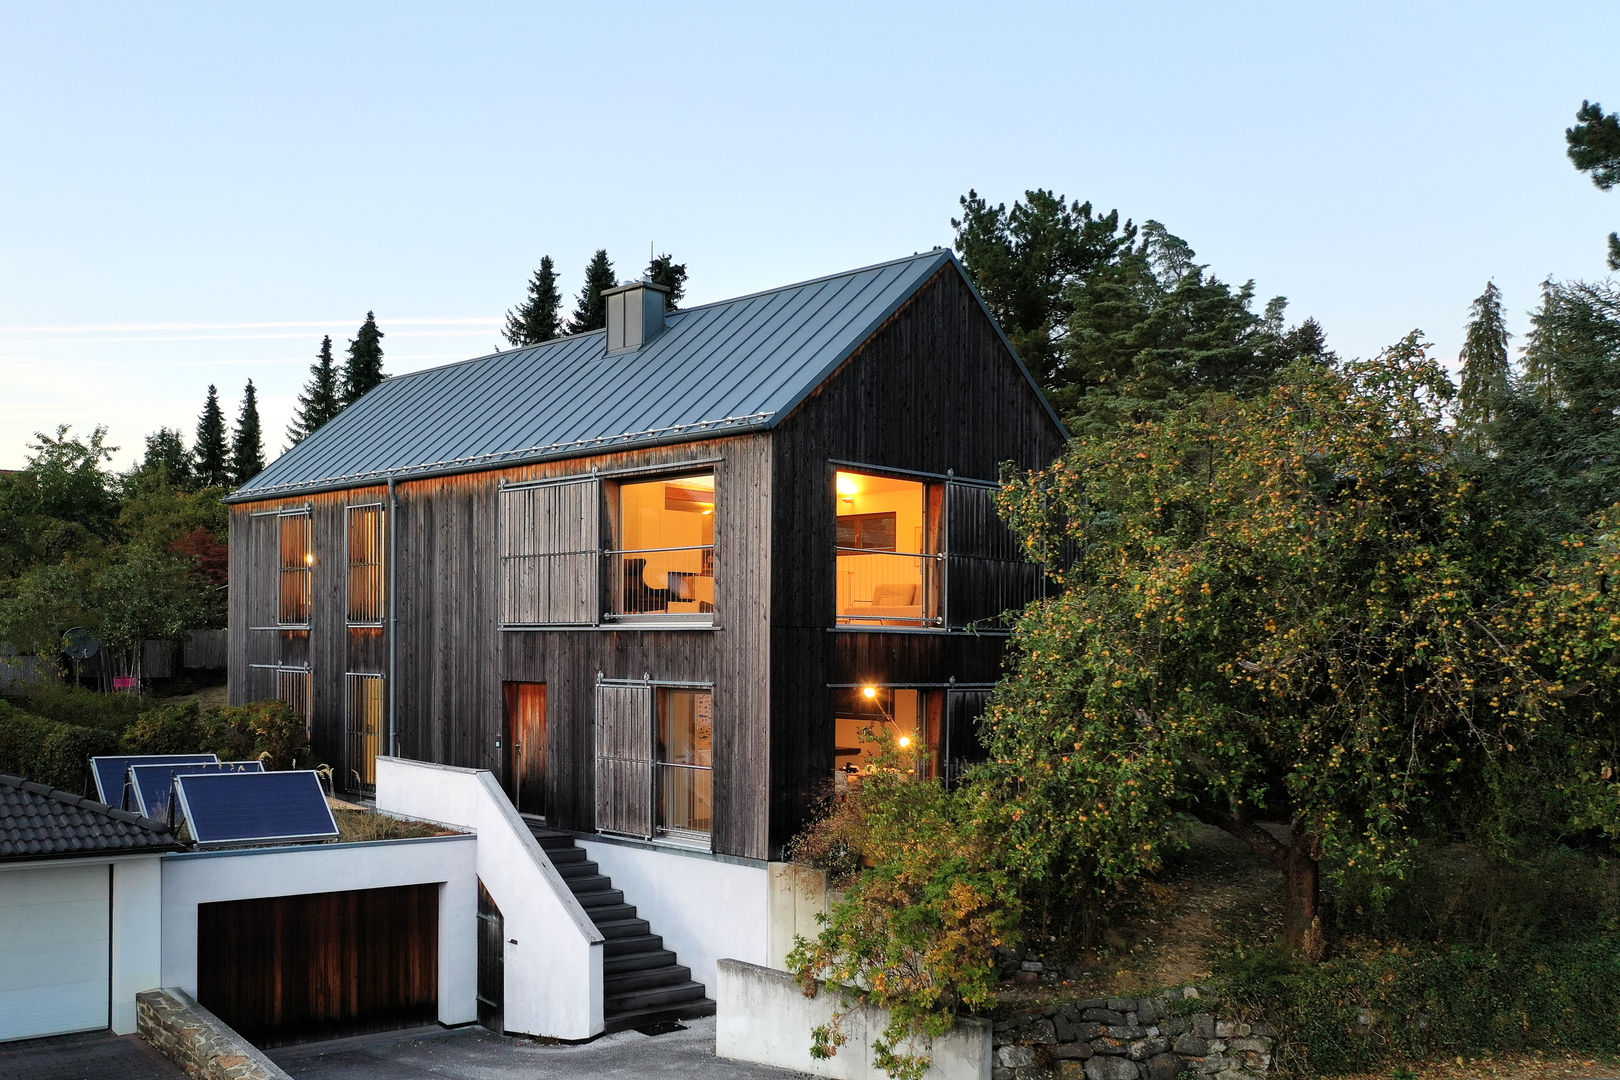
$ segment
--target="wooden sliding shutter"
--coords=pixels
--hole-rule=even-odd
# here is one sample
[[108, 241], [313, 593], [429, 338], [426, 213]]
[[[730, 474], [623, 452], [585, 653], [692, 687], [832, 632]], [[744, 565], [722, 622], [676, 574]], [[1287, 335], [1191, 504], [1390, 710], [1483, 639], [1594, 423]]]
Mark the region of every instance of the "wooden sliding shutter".
[[653, 832], [653, 723], [654, 691], [649, 685], [598, 684], [596, 691], [595, 724], [596, 778], [595, 806], [597, 830], [650, 838]]
[[592, 625], [600, 616], [599, 530], [600, 504], [596, 479], [587, 478], [501, 490], [499, 498], [502, 625], [511, 626], [554, 625]]
[[1000, 625], [1003, 612], [1018, 609], [1041, 595], [1044, 578], [1040, 567], [1026, 561], [1020, 544], [996, 513], [993, 499], [997, 488], [953, 481], [945, 484], [946, 622], [950, 627], [963, 627], [976, 623]]
[[946, 692], [943, 776], [948, 782], [955, 783], [965, 767], [986, 760], [986, 754], [977, 736], [977, 724], [986, 707], [990, 691], [989, 687], [950, 689]]

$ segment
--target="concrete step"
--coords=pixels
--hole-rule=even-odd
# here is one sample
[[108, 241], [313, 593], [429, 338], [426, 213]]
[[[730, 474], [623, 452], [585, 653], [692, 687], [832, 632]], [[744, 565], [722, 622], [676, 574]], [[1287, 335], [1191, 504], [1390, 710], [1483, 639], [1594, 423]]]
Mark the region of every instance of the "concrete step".
[[586, 852], [582, 848], [574, 847], [546, 849], [546, 853], [553, 865], [560, 869], [564, 866], [582, 864], [588, 861]]
[[582, 907], [591, 908], [624, 903], [624, 896], [622, 890], [610, 888], [610, 879], [598, 876], [600, 880], [605, 883], [599, 889], [574, 889], [573, 894]]
[[609, 997], [635, 990], [683, 983], [691, 979], [690, 969], [680, 964], [671, 963], [660, 966], [608, 974], [604, 972], [604, 991]]
[[560, 876], [566, 881], [571, 881], [577, 878], [587, 878], [599, 875], [599, 867], [595, 862], [587, 860], [553, 864]]
[[705, 988], [700, 984], [689, 980], [668, 985], [631, 990], [625, 992], [605, 995], [604, 1002], [604, 1015], [617, 1014], [649, 1008], [678, 1006], [705, 997]]
[[649, 934], [651, 929], [647, 920], [639, 918], [621, 918], [609, 920], [593, 920], [605, 939], [609, 940], [641, 937]]
[[644, 951], [614, 954], [605, 952], [603, 962], [604, 979], [610, 975], [675, 965], [677, 957], [673, 951], [660, 948], [650, 948]]
[[608, 957], [620, 957], [633, 954], [663, 949], [663, 939], [660, 935], [644, 934], [627, 937], [607, 937], [603, 944], [605, 966]]
[[646, 1026], [659, 1022], [682, 1020], [714, 1015], [715, 1003], [706, 997], [672, 1006], [657, 1006], [610, 1015], [604, 1014], [604, 1033], [612, 1033]]

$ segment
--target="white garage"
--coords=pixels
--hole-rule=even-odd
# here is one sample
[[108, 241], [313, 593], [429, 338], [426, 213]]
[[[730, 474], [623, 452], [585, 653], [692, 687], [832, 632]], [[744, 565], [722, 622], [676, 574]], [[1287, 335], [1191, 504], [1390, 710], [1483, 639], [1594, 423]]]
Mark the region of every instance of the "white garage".
[[107, 1028], [124, 1035], [135, 1030], [135, 993], [159, 985], [160, 856], [178, 846], [164, 825], [88, 799], [0, 773], [0, 1042]]
[[0, 1041], [109, 1027], [111, 867], [99, 864], [0, 871]]

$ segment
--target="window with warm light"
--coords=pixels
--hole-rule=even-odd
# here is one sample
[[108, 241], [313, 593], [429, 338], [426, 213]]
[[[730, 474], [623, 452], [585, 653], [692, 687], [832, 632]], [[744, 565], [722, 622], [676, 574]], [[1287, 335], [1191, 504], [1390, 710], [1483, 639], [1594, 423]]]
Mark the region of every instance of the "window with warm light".
[[714, 474], [709, 472], [650, 480], [621, 482], [617, 486], [616, 548], [610, 551], [609, 580], [613, 599], [612, 616], [626, 618], [654, 618], [712, 622], [715, 609], [715, 524], [716, 502]]
[[309, 512], [280, 514], [278, 518], [278, 597], [277, 620], [281, 626], [308, 626], [311, 617], [313, 552], [311, 544], [312, 531]]
[[657, 703], [656, 782], [658, 793], [657, 832], [668, 835], [707, 835], [712, 829], [712, 797], [713, 695], [710, 691], [668, 688], [659, 690]]
[[928, 690], [866, 686], [857, 689], [840, 691], [835, 720], [835, 779], [841, 787], [860, 782], [860, 778], [874, 767], [886, 743], [900, 754], [902, 762], [926, 776], [938, 776], [942, 742], [943, 694]]
[[840, 469], [835, 474], [837, 623], [853, 626], [926, 626], [934, 623], [938, 605], [938, 512], [928, 484], [917, 480]]
[[383, 619], [384, 581], [383, 534], [383, 506], [378, 504], [353, 506], [347, 508], [347, 620], [350, 625], [365, 626], [381, 626]]

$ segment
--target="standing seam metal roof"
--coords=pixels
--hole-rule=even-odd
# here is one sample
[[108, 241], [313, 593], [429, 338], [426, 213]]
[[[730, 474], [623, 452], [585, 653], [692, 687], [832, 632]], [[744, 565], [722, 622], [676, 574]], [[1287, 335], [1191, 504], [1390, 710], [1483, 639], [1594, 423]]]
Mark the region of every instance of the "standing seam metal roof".
[[663, 332], [638, 350], [607, 356], [603, 330], [389, 378], [228, 497], [237, 502], [386, 481], [389, 477], [458, 471], [768, 428], [786, 416], [942, 266], [958, 265], [949, 250], [935, 251], [670, 314]]

